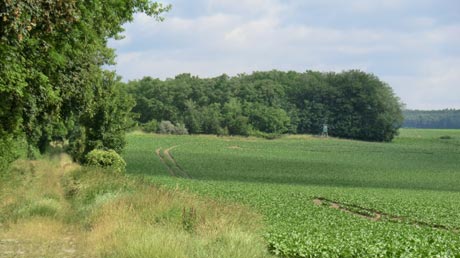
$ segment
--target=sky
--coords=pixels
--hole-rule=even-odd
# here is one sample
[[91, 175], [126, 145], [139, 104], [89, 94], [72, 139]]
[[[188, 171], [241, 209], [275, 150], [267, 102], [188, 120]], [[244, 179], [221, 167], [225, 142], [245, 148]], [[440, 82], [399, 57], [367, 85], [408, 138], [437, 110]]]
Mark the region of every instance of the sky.
[[213, 77], [224, 73], [231, 75], [256, 71], [277, 70], [303, 72], [307, 70], [330, 71], [340, 72], [344, 70], [357, 69], [374, 74], [390, 85], [408, 109], [429, 109], [460, 108], [460, 1], [456, 0], [268, 0], [166, 0], [161, 2], [172, 5], [172, 10], [164, 15], [165, 20], [160, 23], [143, 14], [136, 14], [134, 22], [125, 25], [124, 40], [109, 41], [110, 46], [116, 49], [117, 56], [115, 69], [125, 81], [139, 79], [145, 76], [164, 79], [172, 78], [181, 73], [188, 73], [202, 77]]

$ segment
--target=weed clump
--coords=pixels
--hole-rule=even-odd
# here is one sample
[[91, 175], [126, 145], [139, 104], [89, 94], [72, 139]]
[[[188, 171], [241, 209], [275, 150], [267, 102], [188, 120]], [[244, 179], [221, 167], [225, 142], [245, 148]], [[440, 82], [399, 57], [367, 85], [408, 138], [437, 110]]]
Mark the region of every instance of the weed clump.
[[182, 225], [184, 230], [188, 232], [192, 232], [195, 230], [195, 226], [197, 222], [197, 218], [196, 209], [192, 207], [190, 209], [186, 209], [184, 206], [182, 214]]

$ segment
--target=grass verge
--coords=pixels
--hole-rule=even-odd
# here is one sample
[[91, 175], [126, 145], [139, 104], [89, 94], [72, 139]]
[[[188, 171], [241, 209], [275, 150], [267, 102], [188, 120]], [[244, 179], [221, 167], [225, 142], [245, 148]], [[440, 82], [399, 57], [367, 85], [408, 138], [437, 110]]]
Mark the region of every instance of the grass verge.
[[0, 257], [65, 257], [264, 257], [269, 256], [261, 232], [261, 217], [242, 206], [221, 203], [176, 190], [168, 190], [156, 187], [139, 179], [128, 178], [102, 169], [79, 167], [71, 162], [66, 155], [57, 155], [51, 158], [37, 161], [17, 161], [9, 171], [3, 172], [0, 178]]

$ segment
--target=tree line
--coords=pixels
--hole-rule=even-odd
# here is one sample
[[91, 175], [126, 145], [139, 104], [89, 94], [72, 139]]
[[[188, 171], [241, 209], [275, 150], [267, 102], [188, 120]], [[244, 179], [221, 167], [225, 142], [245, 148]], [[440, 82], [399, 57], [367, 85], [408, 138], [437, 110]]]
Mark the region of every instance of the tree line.
[[105, 65], [114, 64], [114, 50], [108, 47], [107, 43], [110, 38], [120, 38], [124, 23], [132, 21], [135, 12], [142, 12], [161, 20], [161, 14], [171, 7], [147, 0], [81, 0], [42, 1], [38, 0], [7, 0], [0, 3], [0, 167], [17, 158], [22, 149], [31, 158], [45, 152], [51, 141], [62, 139], [68, 141], [68, 152], [78, 161], [84, 161], [86, 154], [95, 149], [110, 149], [120, 152], [125, 144], [124, 134], [136, 122], [152, 129], [166, 132], [269, 136], [287, 133], [318, 133], [323, 123], [329, 124], [330, 135], [347, 138], [377, 141], [390, 141], [395, 135], [402, 121], [400, 102], [389, 86], [373, 75], [354, 70], [340, 73], [325, 73], [309, 71], [303, 73], [271, 71], [231, 77], [224, 75], [213, 78], [199, 78], [185, 73], [164, 81], [147, 77], [139, 80], [123, 84], [115, 72], [104, 70]]
[[154, 127], [162, 121], [170, 121], [176, 124], [183, 124], [191, 134], [251, 135], [272, 136], [286, 133], [295, 134], [317, 134], [321, 131], [323, 124], [328, 124], [329, 135], [346, 138], [373, 141], [391, 141], [402, 124], [402, 104], [391, 88], [374, 75], [357, 70], [344, 71], [340, 73], [308, 71], [301, 73], [292, 71], [286, 72], [273, 70], [265, 72], [257, 72], [230, 77], [225, 74], [214, 78], [201, 78], [187, 74], [181, 74], [172, 79], [163, 80], [147, 77], [127, 83], [128, 92], [132, 95], [136, 103], [133, 109], [133, 116], [139, 124]]
[[114, 64], [114, 50], [107, 47], [108, 38], [118, 38], [123, 24], [133, 20], [133, 13], [140, 12], [161, 19], [160, 15], [170, 7], [146, 0], [117, 0], [113, 1], [95, 0], [65, 0], [53, 1], [31, 0], [7, 0], [0, 3], [0, 166], [16, 158], [21, 148], [25, 146], [29, 158], [45, 150], [51, 141], [56, 138], [65, 138], [69, 140], [69, 151], [76, 160], [81, 160], [91, 149], [104, 148], [120, 151], [124, 144], [124, 132], [128, 125], [130, 109], [135, 105], [134, 100], [128, 96], [122, 83], [115, 73], [103, 69], [104, 65]]
[[446, 109], [442, 110], [404, 110], [403, 112], [404, 118], [404, 122], [402, 126], [412, 128], [422, 128], [445, 129], [460, 129], [460, 110], [452, 109]]

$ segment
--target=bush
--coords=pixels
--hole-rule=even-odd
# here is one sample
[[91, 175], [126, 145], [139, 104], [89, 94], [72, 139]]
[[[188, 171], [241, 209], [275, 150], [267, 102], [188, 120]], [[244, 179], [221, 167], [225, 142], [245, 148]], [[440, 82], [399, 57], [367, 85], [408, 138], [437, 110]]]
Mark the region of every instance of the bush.
[[220, 136], [227, 136], [229, 135], [229, 131], [227, 127], [221, 128], [220, 126], [217, 131], [217, 135]]
[[182, 124], [178, 123], [177, 125], [176, 123], [175, 130], [175, 134], [181, 135], [185, 135], [188, 134], [188, 131], [184, 124]]
[[188, 131], [186, 127], [185, 129], [185, 125], [179, 124], [175, 125], [169, 121], [162, 121], [159, 126], [158, 128], [158, 132], [161, 134], [175, 134], [179, 135], [188, 134]]
[[161, 134], [172, 134], [175, 130], [175, 126], [169, 121], [161, 121], [160, 126], [159, 124], [158, 132]]
[[150, 121], [142, 125], [142, 129], [144, 132], [151, 133], [157, 132], [159, 126], [157, 121], [153, 119], [153, 120]]
[[270, 133], [262, 132], [258, 130], [252, 129], [249, 134], [250, 136], [262, 138], [270, 140], [281, 138], [282, 135], [278, 133]]
[[19, 158], [26, 158], [27, 156], [28, 145], [25, 138], [15, 138], [6, 136], [2, 137], [0, 135], [0, 175], [9, 167], [10, 163]]
[[94, 166], [98, 167], [107, 168], [117, 173], [125, 173], [126, 163], [122, 157], [118, 153], [113, 150], [105, 150], [95, 149], [88, 153], [86, 157], [86, 164], [90, 166]]

